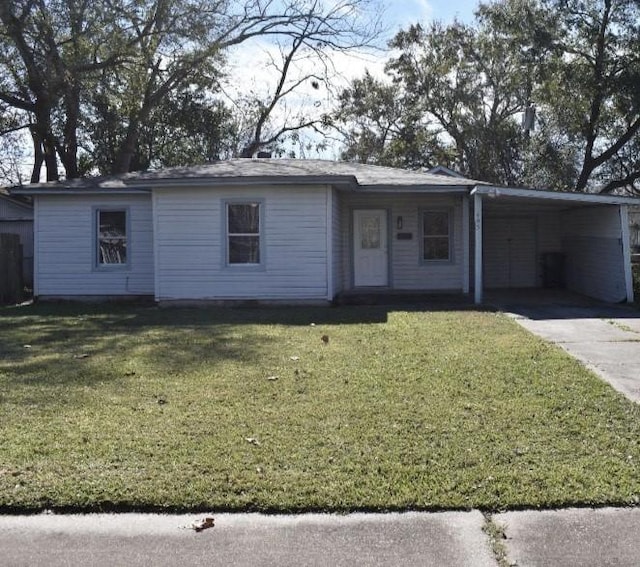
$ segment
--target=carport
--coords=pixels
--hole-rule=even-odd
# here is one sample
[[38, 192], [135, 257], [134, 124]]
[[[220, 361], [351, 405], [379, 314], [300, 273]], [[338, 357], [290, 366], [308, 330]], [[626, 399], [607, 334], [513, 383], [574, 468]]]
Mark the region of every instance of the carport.
[[633, 301], [633, 291], [628, 214], [628, 205], [638, 205], [638, 198], [509, 188], [479, 185], [471, 191], [473, 210], [473, 229], [470, 240], [473, 252], [470, 256], [475, 302], [482, 303], [485, 289], [514, 289], [561, 288], [610, 303]]

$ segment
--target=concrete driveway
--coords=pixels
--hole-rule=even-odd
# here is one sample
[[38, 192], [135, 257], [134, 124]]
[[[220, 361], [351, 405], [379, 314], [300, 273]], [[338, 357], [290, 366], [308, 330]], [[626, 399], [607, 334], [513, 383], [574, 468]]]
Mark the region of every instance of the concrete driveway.
[[619, 391], [635, 402], [640, 402], [640, 311], [627, 306], [589, 303], [584, 302], [578, 303], [496, 303], [496, 307], [509, 314], [522, 326], [534, 334], [559, 345], [570, 354], [581, 361]]

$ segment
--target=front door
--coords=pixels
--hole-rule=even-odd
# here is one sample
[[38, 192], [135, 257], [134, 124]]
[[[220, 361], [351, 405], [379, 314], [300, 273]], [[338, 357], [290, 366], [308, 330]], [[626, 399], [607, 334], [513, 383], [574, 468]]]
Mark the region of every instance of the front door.
[[383, 210], [354, 210], [354, 283], [355, 287], [384, 286], [388, 285], [387, 211]]

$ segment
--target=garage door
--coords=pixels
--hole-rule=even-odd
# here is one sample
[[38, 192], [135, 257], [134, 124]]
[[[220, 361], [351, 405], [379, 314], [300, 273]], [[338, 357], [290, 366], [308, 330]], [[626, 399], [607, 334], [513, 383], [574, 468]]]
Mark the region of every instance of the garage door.
[[484, 280], [486, 288], [521, 288], [537, 286], [536, 253], [536, 228], [535, 219], [526, 217], [507, 218], [497, 217], [489, 217], [484, 220], [483, 251]]

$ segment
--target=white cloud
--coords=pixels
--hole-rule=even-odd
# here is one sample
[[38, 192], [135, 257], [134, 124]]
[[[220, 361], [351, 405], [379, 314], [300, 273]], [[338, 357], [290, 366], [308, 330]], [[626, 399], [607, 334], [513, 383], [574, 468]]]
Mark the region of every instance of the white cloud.
[[400, 29], [406, 28], [411, 24], [422, 23], [433, 18], [434, 14], [434, 9], [430, 0], [404, 0], [392, 4], [387, 10], [387, 22], [394, 34]]

